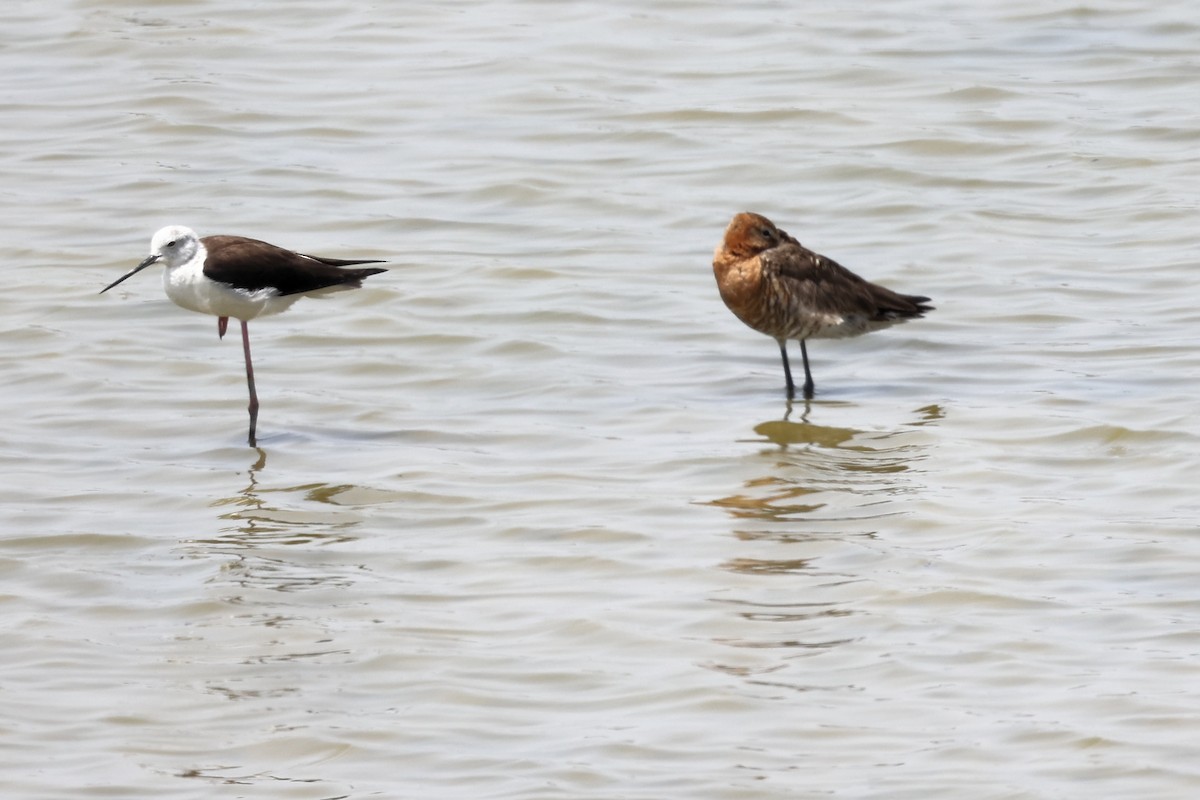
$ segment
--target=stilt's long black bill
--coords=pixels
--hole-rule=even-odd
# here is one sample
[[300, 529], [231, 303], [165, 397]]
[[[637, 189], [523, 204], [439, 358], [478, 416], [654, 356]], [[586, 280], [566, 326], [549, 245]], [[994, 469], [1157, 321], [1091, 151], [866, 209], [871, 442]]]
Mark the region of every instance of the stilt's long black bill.
[[158, 261], [162, 257], [158, 254], [154, 254], [149, 256], [135, 268], [110, 284], [99, 292], [103, 293], [119, 284]]

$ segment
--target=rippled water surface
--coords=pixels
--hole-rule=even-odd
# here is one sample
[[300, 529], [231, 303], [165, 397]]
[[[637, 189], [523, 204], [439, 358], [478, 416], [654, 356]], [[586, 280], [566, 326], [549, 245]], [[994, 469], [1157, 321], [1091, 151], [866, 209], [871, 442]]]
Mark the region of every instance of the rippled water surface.
[[[0, 198], [5, 251], [0, 530], [0, 785], [10, 798], [945, 798], [1180, 798], [1200, 795], [1200, 536], [1196, 255], [1200, 25], [1188, 2], [947, 4], [903, 0], [871, 7], [675, 2], [362, 4], [14, 0], [0, 29]], [[716, 294], [710, 256], [731, 214], [759, 210], [811, 246], [878, 282], [935, 299], [929, 318], [855, 340], [811, 343], [817, 399], [787, 404], [775, 345], [729, 315]], [[166, 223], [255, 236], [307, 252], [390, 261], [365, 287], [252, 323], [260, 399], [259, 448], [246, 447], [245, 377], [236, 334], [218, 341], [213, 320], [172, 306], [152, 270], [100, 297], [98, 290], [144, 257], [151, 233]]]

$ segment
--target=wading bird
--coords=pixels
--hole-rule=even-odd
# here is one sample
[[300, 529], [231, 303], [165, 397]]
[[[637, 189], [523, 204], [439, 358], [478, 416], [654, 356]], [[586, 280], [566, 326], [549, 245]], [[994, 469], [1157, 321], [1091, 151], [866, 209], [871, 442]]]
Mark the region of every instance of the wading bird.
[[810, 400], [815, 392], [806, 349], [806, 339], [846, 338], [885, 328], [934, 310], [927, 297], [901, 294], [863, 279], [832, 260], [809, 250], [760, 214], [742, 212], [734, 216], [714, 254], [713, 267], [720, 294], [727, 307], [746, 325], [775, 339], [780, 347], [789, 400], [795, 392], [786, 346], [788, 340], [799, 339], [805, 374], [803, 396]]
[[163, 284], [167, 296], [180, 307], [218, 317], [218, 335], [224, 337], [230, 316], [240, 321], [249, 393], [249, 445], [256, 446], [256, 427], [259, 404], [256, 392], [247, 324], [249, 320], [283, 312], [302, 297], [361, 287], [363, 279], [388, 270], [381, 268], [347, 268], [381, 261], [336, 259], [305, 255], [261, 241], [240, 236], [218, 235], [199, 238], [189, 227], [169, 226], [158, 231], [151, 240], [150, 253], [139, 265], [104, 288], [103, 293], [157, 262], [164, 265]]

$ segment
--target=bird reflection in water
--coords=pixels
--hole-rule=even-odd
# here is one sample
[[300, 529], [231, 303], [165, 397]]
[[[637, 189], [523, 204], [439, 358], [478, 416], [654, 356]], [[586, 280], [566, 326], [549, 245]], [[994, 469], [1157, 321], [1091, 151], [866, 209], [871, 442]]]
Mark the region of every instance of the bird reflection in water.
[[214, 534], [185, 540], [182, 545], [187, 556], [212, 566], [205, 584], [207, 595], [187, 621], [186, 641], [181, 646], [181, 659], [194, 658], [216, 665], [206, 688], [212, 695], [234, 701], [300, 693], [303, 688], [290, 677], [293, 673], [274, 670], [268, 665], [298, 663], [336, 667], [352, 657], [353, 648], [347, 644], [346, 622], [329, 613], [332, 606], [362, 603], [358, 590], [368, 575], [362, 552], [338, 545], [355, 540], [354, 530], [361, 522], [360, 504], [376, 499], [355, 486], [318, 483], [274, 488], [263, 476], [267, 469], [267, 453], [258, 447], [246, 475], [233, 478], [243, 487], [211, 503], [217, 514], [213, 522]]
[[[710, 502], [734, 519], [733, 535], [741, 544], [738, 555], [724, 560], [721, 568], [739, 577], [712, 599], [735, 610], [729, 633], [716, 641], [735, 649], [728, 660], [707, 665], [718, 671], [746, 676], [752, 683], [804, 690], [836, 688], [812, 685], [805, 679], [790, 681], [785, 675], [794, 656], [814, 655], [855, 641], [863, 635], [861, 625], [850, 620], [861, 613], [856, 606], [872, 593], [869, 568], [886, 548], [876, 543], [908, 509], [907, 499], [920, 490], [920, 471], [914, 467], [924, 456], [925, 440], [919, 428], [938, 422], [945, 413], [936, 404], [912, 411], [909, 420], [891, 430], [869, 431], [845, 426], [816, 424], [812, 404], [806, 403], [798, 420], [793, 420], [791, 403], [782, 418], [758, 423], [747, 441], [769, 445], [752, 456], [764, 464], [760, 474], [744, 481], [738, 491]], [[855, 416], [853, 403], [822, 403], [816, 408], [843, 418]], [[777, 672], [769, 682], [756, 676]]]
[[770, 459], [771, 469], [764, 475], [745, 481], [739, 493], [712, 501], [712, 505], [726, 509], [734, 518], [782, 524], [767, 530], [738, 530], [739, 538], [772, 538], [779, 541], [809, 540], [821, 536], [874, 535], [876, 529], [850, 523], [884, 517], [889, 511], [877, 507], [888, 498], [911, 491], [912, 485], [905, 475], [923, 456], [919, 428], [940, 419], [943, 413], [937, 405], [916, 410], [914, 419], [892, 431], [866, 431], [854, 428], [811, 423], [808, 403], [799, 421], [790, 421], [791, 403], [782, 419], [761, 422], [753, 427], [755, 437], [744, 440], [772, 445], [758, 455]]
[[219, 554], [231, 559], [222, 570], [220, 579], [248, 588], [255, 587], [283, 591], [298, 591], [310, 588], [351, 585], [361, 566], [311, 558], [311, 546], [325, 546], [354, 540], [353, 530], [361, 521], [358, 513], [347, 507], [341, 498], [358, 487], [344, 484], [313, 483], [294, 486], [269, 488], [260, 485], [260, 474], [266, 469], [267, 453], [255, 447], [256, 460], [248, 470], [248, 484], [235, 494], [216, 500], [212, 506], [223, 510], [218, 517], [222, 524], [214, 537], [190, 539], [191, 547], [209, 556]]

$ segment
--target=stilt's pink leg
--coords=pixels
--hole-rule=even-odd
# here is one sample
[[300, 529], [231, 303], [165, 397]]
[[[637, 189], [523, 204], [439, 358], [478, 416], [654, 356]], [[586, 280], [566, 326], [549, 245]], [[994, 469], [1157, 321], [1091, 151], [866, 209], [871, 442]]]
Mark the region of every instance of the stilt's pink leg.
[[[250, 418], [249, 435], [248, 440], [251, 447], [256, 446], [256, 426], [259, 403], [256, 392], [249, 339], [247, 321], [241, 320], [241, 328], [249, 393], [249, 405], [248, 409]], [[222, 316], [221, 320], [228, 320]]]

